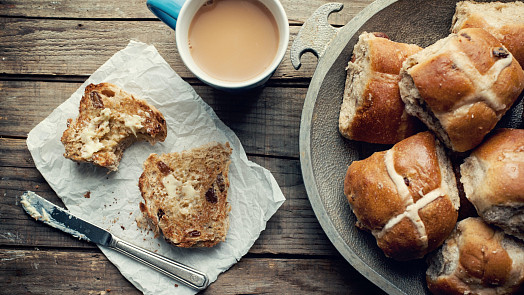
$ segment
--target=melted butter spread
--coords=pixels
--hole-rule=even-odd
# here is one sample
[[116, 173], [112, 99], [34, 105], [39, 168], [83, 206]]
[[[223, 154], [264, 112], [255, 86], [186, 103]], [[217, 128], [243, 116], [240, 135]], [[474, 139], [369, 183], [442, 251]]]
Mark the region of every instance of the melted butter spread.
[[[38, 197], [34, 192], [28, 191], [21, 196], [21, 203], [24, 208], [30, 216], [37, 220], [40, 220], [53, 227], [59, 229], [76, 237], [80, 239], [84, 239], [90, 241], [85, 235], [73, 229], [69, 228], [69, 226], [59, 222], [51, 218], [44, 207], [41, 208], [41, 214], [36, 207], [32, 205], [33, 198], [37, 198]], [[69, 214], [69, 219], [73, 218]]]
[[200, 196], [200, 192], [196, 190], [190, 182], [183, 182], [175, 178], [173, 174], [169, 174], [162, 179], [162, 182], [165, 188], [166, 192], [168, 196], [165, 201], [166, 205], [172, 208], [177, 212], [184, 216], [188, 215], [190, 211], [191, 211], [196, 201], [197, 203]]
[[193, 199], [199, 197], [199, 192], [194, 189], [194, 188], [191, 184], [187, 183], [185, 183], [182, 187], [182, 193], [185, 197]]
[[177, 187], [180, 187], [182, 184], [182, 182], [174, 177], [171, 173], [162, 179], [162, 182], [165, 188], [167, 193], [169, 197], [174, 197], [178, 195], [177, 191]]
[[143, 127], [142, 122], [143, 124], [144, 119], [138, 115], [133, 115], [121, 114], [121, 116], [124, 122], [126, 127], [130, 129], [135, 136], [136, 136], [136, 134], [137, 130]]
[[48, 214], [44, 208], [41, 208], [41, 213], [39, 212], [37, 208], [34, 207], [28, 199], [27, 200], [28, 196], [27, 194], [23, 194], [21, 197], [21, 204], [30, 215], [32, 217], [35, 219], [49, 222], [50, 218]]
[[105, 145], [98, 139], [110, 131], [109, 126], [109, 119], [111, 115], [111, 110], [108, 108], [106, 108], [101, 111], [100, 116], [93, 118], [89, 123], [83, 130], [81, 134], [79, 134], [80, 140], [83, 144], [81, 151], [81, 156], [87, 159], [91, 158], [95, 152], [97, 152], [102, 149]]
[[48, 214], [47, 213], [43, 207], [41, 211], [42, 213], [42, 220], [45, 221], [50, 222], [50, 218]]
[[30, 215], [32, 217], [35, 219], [39, 219], [43, 217], [42, 216], [35, 207], [31, 205], [31, 203], [25, 198], [27, 198], [26, 195], [22, 195], [21, 199], [21, 203], [22, 205]]
[[116, 141], [125, 135], [119, 134], [117, 136], [117, 140], [110, 138], [106, 140], [101, 140], [102, 137], [111, 131], [109, 124], [110, 120], [112, 117], [123, 123], [125, 127], [129, 130], [136, 136], [139, 129], [144, 127], [143, 123], [145, 119], [138, 115], [120, 114], [116, 116], [110, 108], [104, 108], [100, 113], [100, 115], [92, 119], [79, 135], [79, 139], [83, 144], [81, 151], [81, 156], [87, 159], [92, 158], [93, 154], [99, 151], [105, 147], [112, 148], [119, 143]]

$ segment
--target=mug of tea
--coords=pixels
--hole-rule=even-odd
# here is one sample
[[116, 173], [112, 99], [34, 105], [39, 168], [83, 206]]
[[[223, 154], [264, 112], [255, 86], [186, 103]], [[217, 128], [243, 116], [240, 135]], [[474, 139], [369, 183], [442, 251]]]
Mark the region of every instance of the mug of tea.
[[147, 0], [147, 6], [155, 15], [175, 31], [176, 42], [178, 50], [182, 60], [188, 69], [203, 82], [218, 89], [229, 91], [247, 90], [262, 85], [270, 78], [281, 62], [287, 49], [289, 40], [289, 28], [287, 16], [279, 0]]

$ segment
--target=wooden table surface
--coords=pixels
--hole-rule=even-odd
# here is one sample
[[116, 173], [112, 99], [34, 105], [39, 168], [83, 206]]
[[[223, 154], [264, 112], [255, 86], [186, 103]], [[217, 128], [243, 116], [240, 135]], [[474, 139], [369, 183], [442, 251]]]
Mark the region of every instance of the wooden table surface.
[[[194, 87], [196, 91], [215, 111], [222, 121], [238, 135], [250, 159], [272, 171], [287, 200], [269, 221], [266, 228], [247, 255], [217, 279], [202, 294], [381, 294], [380, 290], [355, 270], [334, 248], [322, 230], [311, 208], [301, 175], [299, 156], [299, 130], [302, 107], [317, 60], [311, 53], [303, 56], [301, 70], [295, 71], [290, 63], [289, 51], [273, 77], [261, 91], [235, 95], [219, 92], [201, 83], [185, 68], [178, 55], [173, 31], [157, 19], [147, 8], [144, 0], [112, 1], [88, 0], [0, 0], [0, 294], [136, 294], [140, 293], [95, 246], [32, 220], [19, 205], [22, 191], [32, 190], [54, 203], [63, 204], [36, 168], [26, 145], [27, 133], [64, 101], [103, 63], [132, 40], [153, 44], [177, 73]], [[291, 43], [307, 17], [327, 0], [281, 0], [289, 18]], [[336, 26], [343, 26], [372, 0], [345, 0], [343, 11], [331, 15], [329, 22]]]

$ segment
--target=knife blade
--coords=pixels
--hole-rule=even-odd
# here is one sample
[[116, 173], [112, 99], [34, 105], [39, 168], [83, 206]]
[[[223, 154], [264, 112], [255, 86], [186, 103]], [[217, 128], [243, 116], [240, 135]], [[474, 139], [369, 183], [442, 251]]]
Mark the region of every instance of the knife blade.
[[160, 255], [144, 249], [120, 239], [109, 232], [74, 215], [50, 202], [31, 191], [26, 191], [21, 197], [21, 205], [28, 214], [35, 219], [55, 228], [59, 229], [80, 239], [84, 240], [108, 247], [142, 263], [194, 289], [201, 290], [207, 288], [209, 281], [207, 275], [193, 268]]

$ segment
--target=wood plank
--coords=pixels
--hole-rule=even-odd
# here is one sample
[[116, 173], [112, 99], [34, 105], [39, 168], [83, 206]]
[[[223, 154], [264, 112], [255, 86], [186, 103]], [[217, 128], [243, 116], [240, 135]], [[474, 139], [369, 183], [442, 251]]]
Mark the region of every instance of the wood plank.
[[[4, 282], [2, 286], [2, 294], [40, 294], [42, 289], [51, 294], [121, 294], [140, 294], [101, 253], [80, 252], [18, 250], [0, 249], [0, 281]], [[356, 271], [344, 259], [289, 259], [255, 258], [245, 257], [218, 278], [203, 294], [257, 294], [261, 292], [277, 294], [385, 294], [375, 286]]]
[[82, 83], [54, 83], [32, 82], [6, 81], [0, 81], [0, 135], [7, 136], [26, 137], [30, 130], [49, 115], [52, 111], [68, 98]]
[[220, 119], [236, 133], [247, 153], [261, 155], [270, 155], [299, 158], [299, 139], [300, 123], [303, 105], [307, 92], [307, 88], [283, 87], [266, 87], [257, 91], [244, 94], [232, 95], [215, 90], [208, 86], [203, 87], [195, 86], [196, 91], [214, 110]]
[[[153, 19], [157, 18], [146, 7], [144, 0], [129, 0], [124, 2], [116, 1], [99, 1], [95, 0], [77, 1], [16, 0], [5, 0], [0, 3], [0, 11], [3, 16], [43, 17], [64, 18], [129, 18], [142, 18]], [[281, 2], [288, 16], [290, 24], [302, 24], [319, 6], [332, 1], [322, 0], [315, 0], [303, 1], [298, 6], [296, 0], [282, 0]], [[372, 2], [372, 0], [344, 0], [338, 1], [346, 5], [342, 11], [331, 16], [330, 23], [337, 25], [344, 25], [355, 15], [366, 6]]]
[[30, 190], [35, 192], [50, 201], [64, 208], [63, 202], [56, 195], [36, 168], [28, 168], [2, 167], [0, 174], [0, 212], [0, 245], [19, 246], [24, 246], [28, 245], [32, 246], [61, 247], [93, 248], [97, 247], [86, 242], [80, 241], [68, 235], [34, 220], [27, 215], [22, 208], [20, 202], [20, 195], [25, 191]]
[[78, 252], [40, 251], [0, 249], [0, 280], [3, 284], [1, 293], [6, 294], [124, 294], [141, 294], [134, 286], [123, 277], [115, 266], [107, 260], [103, 254], [95, 252], [88, 253]]
[[[257, 157], [250, 157], [251, 160], [269, 169], [274, 175], [286, 198], [286, 201], [269, 221], [266, 228], [250, 251], [257, 254], [269, 253], [280, 254], [329, 255], [336, 255], [336, 250], [325, 235], [312, 210], [303, 184], [298, 160], [287, 160], [275, 158]], [[63, 207], [63, 204], [38, 171], [34, 168], [2, 167], [0, 173], [0, 201], [0, 246], [24, 246], [90, 248], [94, 246], [31, 219], [22, 209], [19, 197], [25, 190], [33, 190], [50, 201]]]
[[34, 167], [34, 162], [27, 147], [24, 139], [18, 139], [4, 138], [0, 137], [0, 167]]
[[[80, 20], [33, 19], [17, 18], [0, 18], [0, 65], [1, 73], [18, 75], [25, 74], [48, 75], [90, 75], [115, 53], [126, 47], [130, 40], [139, 41], [155, 45], [161, 55], [182, 78], [194, 78], [194, 76], [181, 62], [176, 48], [174, 31], [159, 21], [102, 21]], [[284, 79], [311, 78], [317, 63], [316, 58], [311, 54], [303, 55], [301, 70], [295, 71], [289, 59], [289, 54], [286, 54], [281, 64], [274, 74], [274, 79]], [[291, 41], [295, 37], [300, 27], [293, 26], [291, 30]]]
[[[241, 141], [247, 153], [253, 154], [292, 157], [299, 158], [298, 140], [302, 107], [307, 92], [307, 88], [275, 87], [266, 87], [255, 92], [233, 95], [215, 90], [210, 87], [201, 85], [194, 85], [195, 90], [215, 111], [220, 119], [234, 131]], [[81, 83], [40, 82], [26, 81], [0, 81], [0, 136], [26, 137], [29, 131], [48, 116], [52, 111], [74, 93]], [[10, 147], [2, 145], [5, 150]]]

